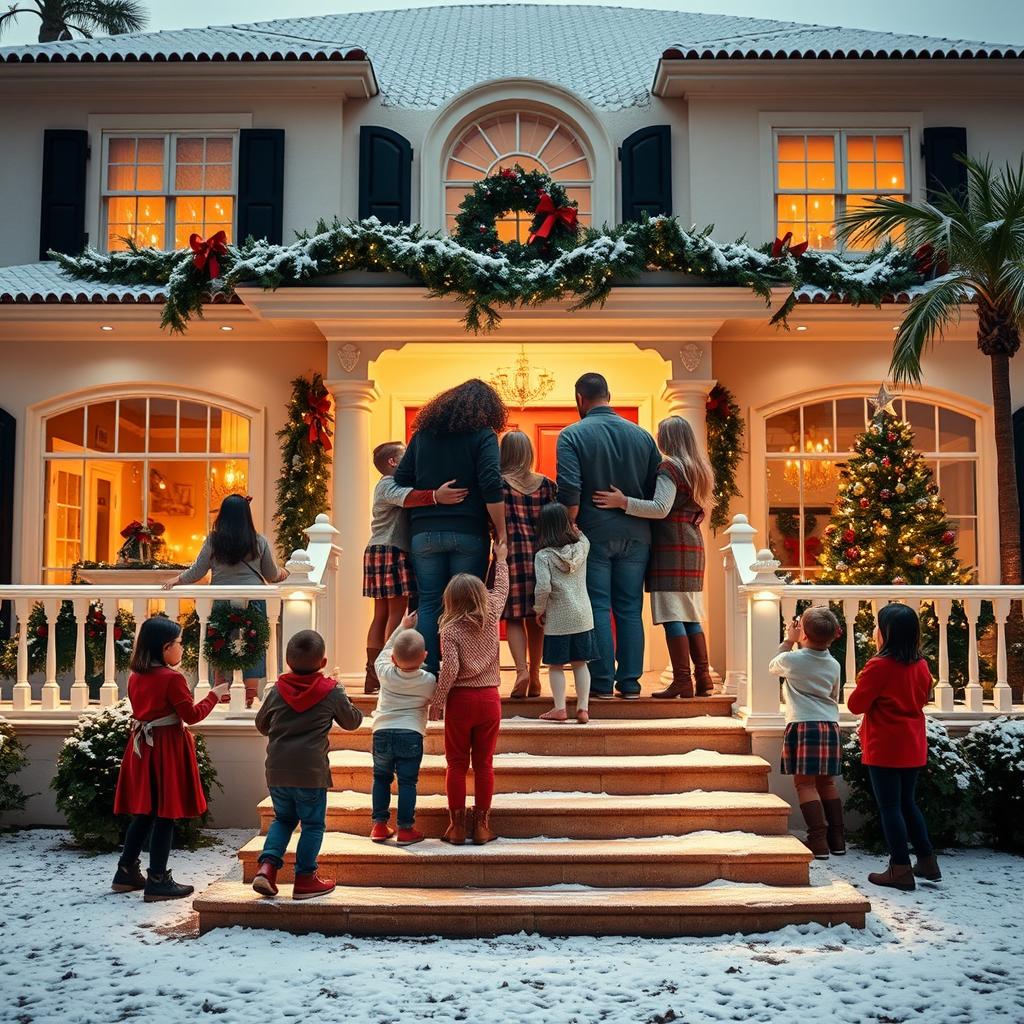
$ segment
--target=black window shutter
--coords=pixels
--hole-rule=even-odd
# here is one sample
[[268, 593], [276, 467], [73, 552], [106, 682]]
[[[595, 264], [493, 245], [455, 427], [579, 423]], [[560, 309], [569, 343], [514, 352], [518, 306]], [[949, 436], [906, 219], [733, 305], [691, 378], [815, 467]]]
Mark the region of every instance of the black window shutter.
[[622, 167], [622, 221], [638, 221], [644, 215], [672, 214], [672, 188], [671, 133], [669, 125], [656, 125], [640, 129], [626, 138], [618, 151]]
[[77, 256], [86, 246], [85, 223], [86, 168], [88, 156], [88, 132], [81, 130], [44, 130], [44, 137], [40, 235], [40, 260], [48, 260], [47, 250], [52, 250]]
[[384, 223], [394, 224], [409, 223], [411, 219], [411, 170], [413, 150], [409, 141], [399, 134], [385, 127], [365, 125], [360, 127], [359, 176], [359, 220], [374, 216]]
[[966, 195], [967, 183], [967, 168], [955, 158], [967, 153], [966, 129], [962, 127], [926, 127], [923, 131], [922, 151], [924, 155], [927, 199], [933, 203], [942, 189]]
[[282, 244], [283, 238], [284, 159], [285, 132], [281, 129], [242, 129], [239, 138], [239, 155], [236, 241], [243, 242], [247, 238], [264, 239], [273, 244]]
[[[16, 420], [8, 413], [0, 408], [0, 584], [12, 584], [15, 463], [15, 440]], [[0, 641], [9, 638], [12, 632], [12, 621], [13, 615], [12, 602], [0, 603]]]

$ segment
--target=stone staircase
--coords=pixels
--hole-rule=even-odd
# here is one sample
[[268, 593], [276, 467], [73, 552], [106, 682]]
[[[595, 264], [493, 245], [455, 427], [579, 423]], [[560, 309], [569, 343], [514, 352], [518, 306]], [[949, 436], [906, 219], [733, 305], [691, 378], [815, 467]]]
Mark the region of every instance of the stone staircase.
[[[339, 881], [335, 892], [316, 901], [291, 901], [295, 839], [279, 877], [283, 883], [279, 899], [260, 898], [250, 887], [263, 841], [259, 835], [239, 850], [243, 881], [223, 880], [195, 899], [201, 931], [234, 925], [326, 934], [488, 936], [522, 931], [551, 935], [702, 935], [769, 930], [796, 923], [863, 925], [869, 902], [847, 884], [809, 885], [810, 853], [787, 830], [789, 805], [768, 791], [769, 763], [750, 754], [750, 738], [731, 712], [733, 698], [716, 696], [699, 700], [594, 702], [589, 726], [540, 724], [534, 717], [551, 706], [549, 700], [503, 702], [504, 721], [495, 762], [497, 788], [490, 822], [502, 839], [483, 847], [450, 847], [438, 841], [448, 822], [444, 788], [443, 724], [430, 724], [420, 778], [416, 825], [429, 839], [409, 848], [369, 843], [371, 769], [369, 720], [356, 732], [335, 731], [330, 739], [333, 788], [328, 797], [327, 830], [319, 862], [321, 874]], [[274, 817], [269, 798], [258, 806], [262, 834]], [[359, 695], [353, 699], [368, 716], [376, 699]]]

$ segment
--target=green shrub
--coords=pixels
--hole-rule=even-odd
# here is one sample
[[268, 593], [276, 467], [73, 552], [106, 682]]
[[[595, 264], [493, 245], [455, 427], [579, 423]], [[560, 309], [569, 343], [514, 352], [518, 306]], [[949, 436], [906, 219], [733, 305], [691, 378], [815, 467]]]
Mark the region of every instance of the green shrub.
[[966, 735], [961, 743], [964, 754], [977, 771], [979, 827], [985, 837], [999, 847], [1019, 850], [1024, 849], [1024, 720], [1001, 717], [978, 725]]
[[[919, 776], [916, 793], [917, 802], [923, 813], [934, 845], [941, 847], [968, 840], [974, 828], [974, 805], [980, 777], [978, 770], [965, 756], [961, 747], [938, 721], [928, 718], [926, 723], [928, 743], [928, 758], [926, 767]], [[842, 774], [850, 789], [845, 808], [863, 816], [863, 824], [851, 833], [853, 838], [869, 849], [880, 850], [886, 848], [880, 820], [867, 769], [862, 763], [859, 733], [855, 730], [843, 744]]]
[[12, 777], [22, 770], [28, 763], [25, 748], [17, 736], [12, 725], [0, 717], [0, 813], [23, 809], [27, 800], [27, 796], [19, 785], [11, 781]]
[[[113, 814], [114, 799], [120, 766], [130, 733], [131, 711], [129, 703], [125, 699], [112, 707], [84, 712], [57, 757], [57, 770], [51, 786], [57, 792], [56, 805], [63, 815], [77, 845], [97, 852], [109, 852], [119, 847], [128, 818]], [[199, 819], [184, 819], [176, 823], [175, 835], [177, 846], [194, 849], [203, 843], [202, 827], [210, 818], [207, 812]], [[202, 788], [208, 801], [213, 785], [219, 785], [203, 736], [194, 734]]]

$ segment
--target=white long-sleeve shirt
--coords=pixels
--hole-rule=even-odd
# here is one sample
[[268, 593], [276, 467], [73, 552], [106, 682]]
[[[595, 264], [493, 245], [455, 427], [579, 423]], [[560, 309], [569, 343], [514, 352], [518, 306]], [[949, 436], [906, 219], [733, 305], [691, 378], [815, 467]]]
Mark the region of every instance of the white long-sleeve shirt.
[[416, 731], [422, 735], [426, 732], [429, 702], [435, 691], [437, 681], [434, 675], [421, 668], [413, 671], [400, 670], [392, 660], [392, 650], [395, 638], [402, 629], [398, 628], [391, 636], [375, 662], [375, 667], [380, 686], [377, 706], [372, 723], [372, 731], [376, 732], [383, 729]]
[[785, 722], [838, 722], [841, 672], [839, 664], [828, 650], [801, 648], [792, 649], [785, 642], [767, 666], [771, 675], [784, 677]]

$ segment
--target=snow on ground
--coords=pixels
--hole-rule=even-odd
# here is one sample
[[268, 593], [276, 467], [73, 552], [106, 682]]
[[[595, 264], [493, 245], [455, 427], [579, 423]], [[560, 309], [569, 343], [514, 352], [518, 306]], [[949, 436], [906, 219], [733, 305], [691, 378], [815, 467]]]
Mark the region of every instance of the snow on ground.
[[[862, 879], [880, 860], [858, 852], [811, 868], [816, 884], [837, 876], [869, 889], [874, 909], [865, 931], [794, 926], [769, 935], [670, 940], [510, 937], [493, 940], [371, 939], [300, 936], [230, 929], [198, 938], [189, 902], [144, 905], [140, 896], [109, 893], [116, 855], [87, 856], [67, 848], [63, 832], [35, 830], [0, 834], [0, 876], [5, 882], [0, 923], [0, 1022], [32, 1022], [217, 1021], [224, 1024], [319, 1020], [372, 1024], [420, 1021], [518, 1024], [777, 1022], [979, 1024], [1024, 1023], [1024, 946], [1020, 934], [1024, 860], [988, 851], [957, 851], [942, 858], [946, 882], [908, 894], [870, 888]], [[235, 852], [253, 833], [221, 830], [214, 847], [171, 857], [175, 876], [201, 888], [236, 867]]]

